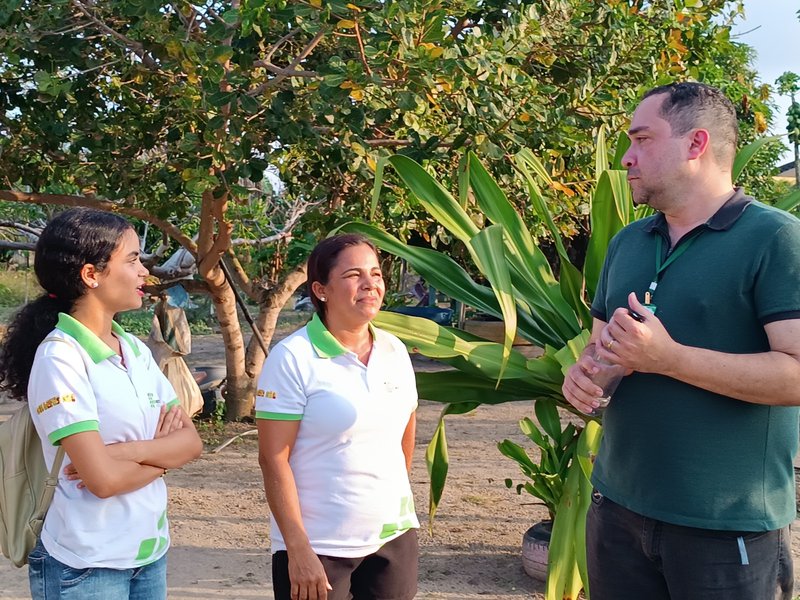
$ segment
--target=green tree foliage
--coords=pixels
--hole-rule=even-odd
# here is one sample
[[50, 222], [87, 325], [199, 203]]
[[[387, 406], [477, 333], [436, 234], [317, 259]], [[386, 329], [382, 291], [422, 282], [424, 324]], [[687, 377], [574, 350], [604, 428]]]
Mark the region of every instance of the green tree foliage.
[[[268, 161], [278, 167], [289, 194], [363, 210], [379, 157], [398, 150], [419, 161], [448, 158], [450, 165], [464, 145], [496, 161], [524, 147], [546, 152], [554, 175], [569, 186], [552, 192], [567, 216], [584, 197], [597, 127], [604, 123], [613, 131], [623, 127], [629, 107], [647, 86], [681, 77], [738, 81], [731, 94], [741, 104], [741, 119], [764, 122], [769, 115], [759, 108], [760, 90], [748, 88], [747, 53], [729, 40], [729, 28], [711, 16], [740, 11], [739, 3], [717, 0], [702, 3], [565, 0], [513, 1], [442, 0], [430, 2], [416, 0], [291, 3], [261, 0], [198, 3], [137, 0], [36, 2], [18, 0], [0, 18], [4, 25], [2, 73], [5, 141], [1, 165], [9, 181], [40, 189], [55, 182], [72, 182], [78, 190], [138, 204], [161, 216], [186, 216], [194, 195], [208, 189], [227, 189], [240, 198], [248, 195], [239, 180], [261, 181]], [[385, 217], [407, 227], [406, 207], [398, 201]]]

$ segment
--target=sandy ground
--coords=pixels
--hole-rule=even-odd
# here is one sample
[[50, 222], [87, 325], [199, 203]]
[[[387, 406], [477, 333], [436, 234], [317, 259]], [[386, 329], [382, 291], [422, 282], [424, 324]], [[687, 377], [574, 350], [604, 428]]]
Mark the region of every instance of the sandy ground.
[[[449, 417], [447, 432], [451, 461], [449, 480], [431, 535], [423, 526], [420, 537], [421, 544], [419, 598], [434, 600], [467, 600], [475, 597], [487, 600], [542, 599], [543, 584], [528, 577], [522, 570], [520, 556], [522, 535], [529, 526], [546, 515], [543, 507], [533, 504], [533, 498], [517, 495], [503, 486], [506, 476], [519, 480], [517, 467], [499, 454], [495, 444], [506, 437], [524, 444], [525, 439], [517, 430], [517, 421], [533, 412], [529, 402], [481, 408], [469, 415]], [[199, 460], [167, 475], [170, 497], [169, 515], [174, 543], [169, 555], [169, 597], [175, 599], [233, 599], [272, 598], [269, 554], [268, 513], [257, 463], [257, 444], [254, 437], [245, 437], [216, 454], [206, 451]], [[419, 521], [427, 521], [428, 480], [423, 453], [436, 425], [441, 405], [422, 401], [418, 414], [417, 447], [412, 475]], [[26, 569], [16, 569], [0, 558], [0, 599], [17, 600], [29, 598]], [[210, 363], [222, 347], [218, 335], [195, 338], [192, 363]], [[212, 442], [253, 427], [236, 423], [223, 432], [206, 431], [203, 435]], [[9, 405], [0, 404], [0, 420], [13, 408]], [[794, 555], [800, 557], [800, 543], [794, 542]]]

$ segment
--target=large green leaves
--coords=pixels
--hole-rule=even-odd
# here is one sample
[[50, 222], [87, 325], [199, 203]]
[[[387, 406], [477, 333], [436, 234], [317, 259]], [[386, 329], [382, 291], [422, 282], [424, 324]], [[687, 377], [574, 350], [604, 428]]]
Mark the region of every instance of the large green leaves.
[[549, 563], [546, 597], [550, 599], [564, 599], [577, 600], [581, 588], [585, 587], [588, 595], [588, 578], [586, 566], [585, 528], [586, 516], [591, 499], [592, 487], [589, 477], [591, 473], [586, 464], [590, 466], [599, 449], [601, 438], [601, 427], [593, 421], [588, 423], [577, 439], [576, 458], [570, 464], [554, 523], [548, 559]]
[[429, 514], [429, 528], [432, 532], [433, 521], [444, 489], [449, 468], [449, 455], [447, 446], [444, 416], [451, 414], [464, 414], [476, 408], [481, 403], [462, 403], [446, 406], [442, 411], [438, 424], [431, 441], [426, 451], [426, 464], [430, 479]]
[[419, 201], [434, 218], [464, 243], [468, 243], [471, 238], [478, 233], [478, 228], [449, 192], [422, 168], [418, 163], [403, 155], [394, 155], [388, 159], [415, 198]]
[[[375, 319], [376, 325], [400, 337], [412, 351], [438, 359], [459, 358], [470, 365], [463, 365], [469, 374], [483, 379], [485, 385], [502, 378], [505, 386], [510, 380], [519, 380], [531, 386], [525, 389], [530, 396], [558, 394], [562, 379], [559, 363], [548, 353], [538, 359], [529, 359], [514, 349], [507, 352], [502, 344], [486, 341], [458, 329], [440, 326], [431, 320], [402, 314], [383, 311]], [[427, 399], [446, 402], [458, 402], [449, 398], [443, 400], [438, 397], [421, 396]], [[522, 388], [504, 387], [509, 390], [514, 389], [522, 393]]]
[[586, 286], [590, 297], [594, 296], [608, 245], [615, 234], [633, 219], [633, 205], [630, 189], [627, 183], [627, 175], [625, 171], [611, 170], [605, 170], [601, 174], [592, 198], [591, 217], [591, 233], [584, 266], [584, 274]]
[[750, 161], [759, 150], [766, 145], [780, 140], [782, 136], [765, 136], [757, 139], [746, 146], [740, 149], [736, 155], [733, 166], [732, 177], [733, 181], [737, 182], [742, 172]]
[[429, 493], [429, 528], [432, 528], [434, 517], [444, 489], [449, 467], [449, 457], [446, 438], [445, 423], [442, 415], [426, 451], [426, 464], [431, 483]]
[[[538, 186], [536, 185], [533, 174], [548, 181], [549, 177], [543, 164], [528, 149], [523, 149], [515, 157], [515, 165], [525, 181], [531, 202], [538, 216], [547, 227], [555, 244], [559, 256], [560, 268], [560, 297], [567, 302], [572, 310], [579, 318], [584, 327], [589, 325], [591, 318], [583, 296], [583, 277], [576, 267], [571, 262], [556, 225]], [[562, 302], [555, 302], [554, 305], [563, 307]], [[545, 259], [540, 250], [536, 248], [537, 252]]]
[[775, 207], [789, 212], [793, 211], [800, 203], [800, 189], [796, 189], [783, 197], [778, 199], [775, 203]]
[[[576, 434], [578, 430], [573, 424], [569, 423], [562, 429], [556, 403], [550, 400], [538, 400], [535, 405], [535, 409], [538, 425], [526, 417], [519, 421], [520, 429], [540, 450], [537, 464], [520, 445], [506, 439], [497, 444], [500, 452], [517, 463], [523, 474], [529, 481], [517, 485], [518, 494], [523, 489], [543, 501], [547, 507], [551, 517], [554, 518], [564, 492], [564, 483], [575, 452], [578, 439]], [[507, 487], [513, 485], [511, 481], [507, 480]]]
[[517, 323], [516, 306], [508, 267], [505, 257], [502, 226], [494, 225], [486, 228], [472, 238], [469, 244], [476, 264], [489, 281], [501, 308], [504, 326], [503, 360], [498, 377], [498, 386], [510, 356], [512, 344], [516, 335]]
[[[490, 264], [507, 263], [513, 289], [502, 289], [502, 293], [513, 293], [522, 311], [528, 315], [535, 326], [522, 328], [521, 333], [536, 343], [557, 345], [581, 330], [573, 306], [564, 298], [545, 258], [530, 236], [524, 223], [480, 161], [471, 154], [468, 167], [469, 181], [477, 204], [493, 223], [502, 227], [505, 256], [499, 256], [498, 245], [484, 244], [481, 252], [477, 252], [473, 241], [478, 230], [466, 212], [453, 197], [442, 188], [422, 167], [405, 157], [390, 159], [391, 165], [398, 167], [398, 173], [417, 198], [436, 219], [454, 235], [467, 245], [478, 268], [491, 281], [492, 274], [487, 271]], [[581, 288], [577, 282], [574, 287]]]

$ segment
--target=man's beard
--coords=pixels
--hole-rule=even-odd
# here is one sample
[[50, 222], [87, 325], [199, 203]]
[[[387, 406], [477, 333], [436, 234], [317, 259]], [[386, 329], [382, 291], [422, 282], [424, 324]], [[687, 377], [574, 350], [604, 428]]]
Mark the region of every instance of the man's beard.
[[640, 181], [640, 186], [638, 192], [632, 189], [631, 188], [633, 202], [634, 206], [639, 206], [646, 205], [655, 210], [660, 211], [664, 203], [663, 200], [664, 193], [665, 192], [648, 187], [642, 187]]
[[637, 206], [647, 205], [649, 206], [652, 199], [652, 193], [648, 190], [642, 190], [637, 193], [632, 191], [633, 205], [639, 207]]

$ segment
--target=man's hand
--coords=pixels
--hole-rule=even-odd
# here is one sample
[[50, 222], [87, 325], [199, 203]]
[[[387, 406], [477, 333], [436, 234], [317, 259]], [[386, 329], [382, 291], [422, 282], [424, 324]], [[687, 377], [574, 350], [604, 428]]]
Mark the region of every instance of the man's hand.
[[323, 567], [318, 557], [308, 545], [305, 549], [292, 551], [288, 555], [288, 567], [291, 586], [291, 600], [327, 600], [328, 591], [333, 589], [329, 583]]
[[671, 360], [675, 357], [678, 345], [670, 336], [659, 319], [637, 300], [635, 293], [631, 292], [628, 297], [629, 308], [641, 317], [642, 321], [635, 319], [630, 313], [628, 308], [618, 308], [602, 332], [598, 342], [598, 358], [613, 364], [618, 364], [633, 370], [648, 373], [662, 373], [666, 371]]
[[575, 364], [570, 367], [566, 373], [562, 389], [565, 399], [582, 413], [591, 414], [596, 409], [600, 407], [600, 398], [602, 394], [602, 388], [593, 383], [590, 377], [598, 371], [598, 366], [593, 357], [595, 349], [595, 343], [590, 343]]

